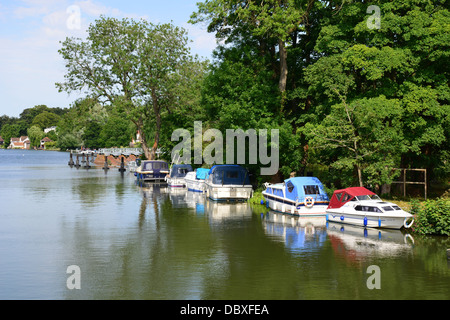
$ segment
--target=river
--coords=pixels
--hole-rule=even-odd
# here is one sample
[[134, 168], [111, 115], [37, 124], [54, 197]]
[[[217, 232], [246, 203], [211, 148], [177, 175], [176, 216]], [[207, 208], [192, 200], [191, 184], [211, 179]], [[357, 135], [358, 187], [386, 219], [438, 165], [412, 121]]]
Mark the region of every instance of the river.
[[[394, 300], [421, 299], [450, 300], [450, 266], [445, 252], [450, 246], [449, 237], [421, 237], [403, 232], [360, 228], [326, 223], [325, 218], [306, 219], [252, 209], [247, 203], [231, 204], [212, 202], [201, 195], [183, 191], [173, 191], [161, 185], [136, 186], [132, 173], [121, 174], [115, 167], [106, 172], [100, 167], [75, 169], [68, 166], [69, 154], [62, 152], [11, 150], [0, 150], [0, 299], [49, 299], [53, 300], [92, 299], [207, 300], [251, 300], [382, 299]], [[80, 289], [69, 286], [75, 283]]]

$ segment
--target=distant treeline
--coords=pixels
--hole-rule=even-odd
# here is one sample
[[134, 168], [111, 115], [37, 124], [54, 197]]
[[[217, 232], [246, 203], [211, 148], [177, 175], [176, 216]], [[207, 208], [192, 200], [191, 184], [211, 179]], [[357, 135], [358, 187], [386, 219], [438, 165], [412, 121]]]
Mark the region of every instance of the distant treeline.
[[[400, 173], [393, 168], [427, 168], [429, 181], [447, 183], [450, 172], [450, 145], [448, 141], [450, 129], [449, 84], [449, 13], [445, 0], [367, 1], [315, 1], [273, 0], [241, 2], [226, 0], [213, 0], [198, 4], [198, 9], [191, 17], [191, 23], [205, 23], [221, 42], [215, 51], [213, 61], [205, 61], [190, 54], [185, 30], [170, 24], [154, 25], [142, 20], [101, 17], [89, 27], [87, 40], [69, 38], [62, 42], [60, 53], [66, 62], [66, 78], [56, 86], [63, 92], [86, 91], [86, 99], [79, 100], [68, 110], [47, 110], [59, 118], [57, 134], [58, 145], [62, 148], [80, 147], [121, 146], [127, 144], [137, 131], [141, 134], [143, 147], [148, 157], [153, 157], [156, 148], [171, 150], [178, 142], [171, 141], [172, 132], [179, 127], [192, 131], [195, 120], [203, 121], [203, 131], [213, 127], [225, 133], [226, 129], [279, 129], [280, 179], [287, 178], [293, 172], [300, 176], [312, 171], [330, 188], [361, 185], [377, 188], [398, 178]], [[258, 177], [259, 165], [248, 165], [258, 183], [274, 177]], [[18, 133], [24, 133], [36, 118], [15, 127]], [[22, 121], [22, 116], [15, 120], [2, 119], [2, 135], [5, 126]], [[369, 4], [380, 10], [368, 10]]]

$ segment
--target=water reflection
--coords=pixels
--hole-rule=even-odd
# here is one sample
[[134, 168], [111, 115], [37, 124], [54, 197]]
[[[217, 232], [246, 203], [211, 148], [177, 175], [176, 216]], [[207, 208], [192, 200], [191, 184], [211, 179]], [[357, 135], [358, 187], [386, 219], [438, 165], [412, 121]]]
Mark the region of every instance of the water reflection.
[[[67, 166], [68, 155], [56, 153], [20, 153], [20, 160], [26, 164], [17, 164], [17, 152], [5, 153], [0, 152], [0, 191], [4, 201], [0, 210], [0, 298], [29, 299], [290, 299], [358, 298], [373, 299], [374, 292], [367, 289], [365, 267], [370, 264], [377, 264], [383, 269], [383, 288], [375, 298], [394, 299], [431, 297], [435, 299], [448, 298], [450, 275], [445, 254], [441, 247], [448, 248], [448, 243], [440, 238], [432, 238], [435, 242], [424, 242], [422, 238], [413, 239], [399, 231], [365, 229], [337, 224], [328, 224], [321, 218], [308, 219], [272, 212], [263, 215], [252, 210], [248, 203], [229, 203], [209, 201], [205, 195], [184, 190], [171, 190], [164, 184], [148, 184], [137, 186], [133, 175], [112, 170], [105, 174], [102, 169], [78, 170]], [[81, 270], [81, 290], [68, 290], [66, 286], [68, 265], [78, 265]], [[42, 165], [34, 164], [43, 156], [49, 159]], [[364, 262], [349, 267], [348, 261]], [[28, 154], [36, 155], [37, 160], [27, 159]], [[437, 239], [443, 243], [436, 247]]]
[[327, 230], [329, 239], [335, 254], [349, 261], [363, 261], [369, 258], [380, 257], [392, 257], [398, 255], [411, 253], [414, 246], [414, 238], [410, 235], [399, 230], [364, 228], [356, 226], [338, 224], [329, 222]]
[[317, 251], [324, 243], [327, 238], [326, 225], [326, 221], [325, 217], [301, 217], [270, 211], [263, 216], [263, 226], [265, 231], [270, 237], [283, 242], [287, 248], [296, 253]]

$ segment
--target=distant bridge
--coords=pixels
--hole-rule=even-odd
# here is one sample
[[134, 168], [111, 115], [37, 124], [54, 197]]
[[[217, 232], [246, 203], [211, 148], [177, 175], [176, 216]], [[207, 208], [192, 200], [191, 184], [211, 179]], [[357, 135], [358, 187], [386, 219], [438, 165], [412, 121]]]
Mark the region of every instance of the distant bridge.
[[102, 154], [106, 156], [112, 155], [113, 156], [119, 156], [121, 155], [128, 156], [132, 155], [139, 156], [144, 153], [142, 148], [104, 148], [98, 150], [97, 154]]
[[96, 151], [94, 150], [72, 150], [71, 153], [77, 155], [101, 155], [108, 156], [113, 155], [111, 156], [117, 157], [121, 155], [128, 156], [132, 155], [139, 156], [144, 153], [142, 148], [102, 148]]

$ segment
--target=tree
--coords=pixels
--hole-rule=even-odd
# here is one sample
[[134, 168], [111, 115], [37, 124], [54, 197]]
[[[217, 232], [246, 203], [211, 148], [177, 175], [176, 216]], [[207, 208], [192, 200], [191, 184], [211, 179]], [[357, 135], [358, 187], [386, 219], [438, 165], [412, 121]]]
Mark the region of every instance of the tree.
[[[89, 27], [87, 40], [68, 38], [62, 43], [62, 49], [58, 51], [66, 61], [67, 73], [65, 77], [65, 82], [56, 84], [60, 91], [68, 92], [85, 90], [88, 95], [110, 105], [119, 106], [124, 109], [128, 117], [135, 125], [142, 138], [142, 146], [147, 157], [154, 160], [159, 141], [162, 123], [161, 112], [170, 105], [170, 97], [177, 94], [169, 91], [167, 84], [172, 75], [177, 73], [187, 63], [191, 63], [193, 59], [189, 56], [188, 41], [185, 30], [169, 24], [155, 25], [144, 20], [138, 21], [130, 19], [120, 20], [102, 17]], [[151, 150], [143, 127], [154, 118], [153, 135], [154, 141]]]
[[102, 128], [100, 124], [98, 122], [94, 121], [90, 121], [87, 125], [85, 129], [82, 137], [84, 144], [85, 147], [93, 149], [96, 149], [100, 147], [100, 135]]
[[33, 120], [31, 126], [36, 126], [42, 129], [45, 129], [50, 127], [55, 126], [59, 123], [60, 119], [61, 118], [57, 115], [53, 113], [46, 111], [44, 111], [36, 116]]
[[199, 11], [191, 16], [191, 23], [197, 23], [206, 21], [210, 22], [209, 31], [215, 31], [218, 38], [226, 38], [233, 41], [236, 40], [236, 35], [250, 31], [251, 34], [259, 39], [271, 39], [278, 45], [279, 59], [279, 91], [283, 94], [286, 90], [288, 71], [288, 56], [286, 42], [292, 40], [291, 35], [304, 30], [304, 26], [307, 21], [309, 13], [314, 6], [315, 0], [258, 0], [254, 1], [250, 0], [245, 1], [213, 0], [198, 4]]
[[[356, 119], [364, 115], [357, 112], [363, 101], [377, 102], [372, 108], [378, 112], [382, 101], [390, 101], [395, 108], [401, 107], [400, 121], [388, 122], [390, 126], [394, 126], [393, 134], [400, 139], [398, 144], [387, 136], [382, 139], [374, 135], [368, 140], [379, 141], [372, 147], [382, 153], [386, 145], [383, 139], [397, 146], [397, 151], [392, 155], [393, 165], [404, 167], [428, 168], [432, 178], [436, 168], [440, 168], [441, 172], [449, 172], [448, 162], [442, 161], [448, 155], [449, 117], [450, 110], [448, 103], [450, 92], [448, 85], [448, 37], [448, 22], [450, 14], [444, 5], [446, 1], [401, 1], [375, 1], [368, 3], [360, 1], [344, 2], [336, 8], [335, 14], [322, 21], [315, 48], [319, 58], [305, 70], [305, 80], [309, 84], [308, 93], [312, 98], [312, 102], [314, 114], [309, 118], [309, 136], [315, 145], [319, 145], [319, 137], [312, 134], [314, 126], [318, 127], [325, 143], [325, 137], [337, 139], [336, 134], [343, 134], [344, 126], [340, 128], [331, 122], [337, 123], [337, 119], [345, 119], [343, 110], [347, 107]], [[375, 177], [375, 170], [371, 178], [363, 175], [378, 162], [380, 168], [384, 165], [383, 159], [376, 159], [372, 157], [359, 157], [354, 154], [353, 161], [362, 171], [363, 184]], [[368, 18], [367, 11], [369, 3], [379, 6], [382, 15], [380, 29], [369, 29], [367, 22]], [[327, 163], [342, 163], [338, 159], [348, 158], [348, 153], [341, 153], [344, 147], [334, 144], [335, 152], [331, 152], [334, 146], [328, 142], [328, 158], [323, 160]], [[363, 125], [353, 122], [353, 135], [347, 135], [348, 141], [359, 139], [359, 130], [369, 130]], [[364, 109], [369, 114], [373, 114], [373, 123], [374, 129], [384, 123], [377, 113]], [[359, 152], [366, 147], [359, 145]], [[385, 120], [391, 121], [393, 114]], [[336, 116], [339, 109], [341, 117]], [[385, 176], [385, 181], [391, 180]]]
[[[339, 171], [345, 178], [345, 172], [356, 172], [358, 184], [362, 186], [369, 184], [377, 185], [390, 184], [396, 176], [393, 169], [398, 167], [401, 155], [404, 151], [401, 124], [402, 108], [398, 100], [389, 100], [382, 96], [375, 98], [354, 100], [349, 104], [344, 100], [339, 104], [333, 105], [330, 114], [326, 116], [319, 125], [307, 124], [302, 131], [308, 138], [312, 152], [318, 149], [321, 163], [330, 165], [333, 169]], [[347, 183], [352, 183], [350, 179]]]
[[10, 144], [11, 138], [16, 137], [18, 137], [20, 134], [20, 127], [16, 124], [10, 124], [8, 123], [3, 125], [0, 131], [0, 137], [1, 135], [4, 141], [4, 147], [7, 148]]
[[39, 147], [41, 139], [44, 138], [44, 131], [40, 128], [36, 126], [31, 126], [27, 131], [28, 136], [30, 140], [32, 148], [33, 147]]

